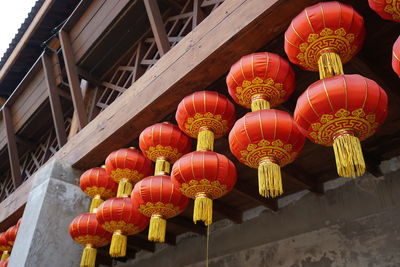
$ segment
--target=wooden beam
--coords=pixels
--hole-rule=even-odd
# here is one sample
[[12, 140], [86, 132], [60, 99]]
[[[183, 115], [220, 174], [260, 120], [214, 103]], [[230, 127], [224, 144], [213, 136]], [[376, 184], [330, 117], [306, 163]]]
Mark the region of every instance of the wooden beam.
[[270, 209], [275, 212], [278, 211], [278, 202], [274, 199], [266, 198], [260, 195], [258, 191], [258, 188], [252, 188], [249, 184], [245, 182], [237, 181], [237, 183], [234, 189], [234, 191], [238, 192], [239, 194], [243, 194], [248, 197], [262, 205]]
[[18, 58], [18, 57], [22, 51], [29, 42], [32, 36], [52, 6], [55, 0], [45, 0], [32, 21], [15, 47], [2, 68], [1, 67], [0, 74], [0, 84], [7, 74]]
[[201, 8], [201, 1], [199, 0], [194, 0], [193, 3], [193, 14], [192, 25], [192, 29], [193, 29], [198, 26], [205, 17], [205, 15]]
[[193, 221], [190, 220], [182, 216], [178, 216], [170, 219], [168, 219], [168, 223], [177, 225], [179, 227], [183, 228], [188, 231], [191, 232], [196, 233], [200, 235], [206, 235], [206, 228], [202, 226], [200, 225], [202, 224], [194, 224]]
[[150, 241], [139, 238], [134, 235], [135, 236], [128, 236], [128, 247], [145, 250], [150, 252], [154, 252], [155, 250], [155, 243]]
[[12, 119], [10, 108], [7, 106], [3, 106], [3, 111], [2, 109], [3, 117], [3, 118], [6, 134], [8, 151], [11, 171], [14, 187], [17, 188], [22, 184], [20, 165], [16, 140]]
[[156, 0], [144, 0], [144, 2], [150, 23], [155, 40], [160, 56], [162, 56], [168, 52], [170, 48], [170, 44], [165, 29], [161, 14]]
[[60, 100], [59, 90], [56, 84], [56, 80], [52, 63], [51, 57], [48, 53], [44, 52], [42, 55], [42, 61], [48, 92], [52, 114], [53, 121], [55, 129], [57, 140], [60, 148], [67, 142], [67, 137], [64, 125], [64, 117]]
[[226, 218], [229, 219], [234, 222], [239, 224], [242, 223], [243, 218], [242, 213], [241, 211], [234, 209], [231, 207], [225, 204], [220, 200], [219, 201], [218, 199], [213, 201], [213, 206], [214, 212], [221, 215]]
[[79, 79], [76, 66], [71, 44], [68, 33], [64, 31], [60, 31], [59, 34], [65, 66], [67, 74], [69, 87], [70, 89], [74, 107], [74, 109], [77, 113], [79, 125], [81, 129], [87, 125], [88, 121], [87, 115], [85, 110], [83, 98], [79, 82]]
[[282, 172], [282, 176], [293, 180], [304, 187], [302, 188], [305, 189], [318, 194], [324, 194], [323, 185], [324, 184], [315, 182], [309, 173], [299, 165], [295, 163], [291, 163], [283, 168], [281, 171]]
[[[68, 136], [68, 140], [74, 136], [79, 130], [79, 119], [78, 114], [76, 110], [74, 110], [70, 128]], [[89, 84], [87, 81], [82, 79], [80, 84], [81, 94], [82, 92], [82, 96], [85, 100], [86, 95], [88, 90]], [[86, 112], [86, 107], [84, 103], [85, 109], [85, 114]]]

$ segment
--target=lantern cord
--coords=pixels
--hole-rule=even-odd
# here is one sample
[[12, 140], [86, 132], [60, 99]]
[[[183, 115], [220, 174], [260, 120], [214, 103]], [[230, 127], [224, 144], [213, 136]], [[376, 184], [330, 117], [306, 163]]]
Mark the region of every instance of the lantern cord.
[[209, 249], [210, 233], [210, 227], [211, 226], [207, 225], [207, 231], [206, 246], [206, 267], [210, 266], [209, 265]]
[[323, 79], [331, 77], [338, 75], [344, 74], [342, 62], [340, 57], [337, 53], [330, 51], [322, 54], [319, 59], [318, 62], [320, 77], [320, 79]]
[[198, 134], [197, 151], [213, 151], [214, 149], [214, 133], [207, 127], [201, 127]]

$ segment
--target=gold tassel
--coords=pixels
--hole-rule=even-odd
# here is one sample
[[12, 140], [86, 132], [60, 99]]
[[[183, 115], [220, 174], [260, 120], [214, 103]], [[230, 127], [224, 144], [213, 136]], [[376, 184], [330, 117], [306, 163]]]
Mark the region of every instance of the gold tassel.
[[163, 216], [158, 214], [154, 214], [151, 216], [148, 236], [148, 240], [150, 241], [157, 242], [161, 242], [161, 243], [165, 242], [166, 226], [166, 220], [162, 217]]
[[321, 79], [332, 77], [338, 75], [344, 74], [343, 67], [340, 56], [336, 53], [332, 51], [328, 51], [323, 53], [321, 53], [323, 54], [319, 57], [318, 62], [320, 78]]
[[212, 223], [212, 217], [213, 203], [212, 199], [209, 198], [206, 193], [202, 192], [196, 194], [194, 203], [194, 207], [193, 220], [195, 224], [199, 221], [203, 221], [206, 226], [211, 225]]
[[366, 167], [364, 160], [361, 146], [360, 141], [352, 132], [345, 131], [338, 135], [334, 139], [333, 145], [338, 174], [342, 177], [347, 177], [354, 178], [362, 176], [365, 172]]
[[10, 256], [10, 255], [9, 251], [3, 251], [3, 253], [1, 257], [1, 261], [3, 261], [7, 260]]
[[256, 94], [258, 95], [254, 95], [251, 100], [251, 109], [253, 112], [256, 111], [268, 109], [270, 109], [270, 104], [267, 100], [265, 95], [264, 95]]
[[100, 195], [94, 195], [96, 196], [92, 199], [90, 209], [90, 213], [97, 213], [94, 210], [98, 208], [100, 205], [100, 204], [104, 202], [100, 197]]
[[155, 166], [155, 175], [162, 175], [162, 174], [166, 175], [170, 173], [170, 164], [165, 157], [161, 157], [157, 158]]
[[197, 151], [213, 151], [214, 147], [214, 133], [207, 127], [201, 127], [198, 134]]
[[126, 256], [127, 240], [127, 236], [123, 235], [121, 231], [118, 230], [113, 233], [113, 234], [111, 242], [110, 247], [109, 253], [111, 257], [115, 258], [116, 257], [124, 257]]
[[80, 267], [95, 267], [95, 263], [96, 259], [97, 251], [91, 244], [87, 244], [84, 249], [83, 252], [81, 260]]
[[127, 197], [131, 194], [133, 186], [131, 182], [128, 179], [124, 178], [120, 180], [118, 186], [117, 197]]
[[274, 162], [274, 160], [270, 158], [266, 158], [261, 161], [258, 168], [259, 195], [266, 197], [274, 198], [283, 194], [282, 181], [281, 175], [280, 166]]

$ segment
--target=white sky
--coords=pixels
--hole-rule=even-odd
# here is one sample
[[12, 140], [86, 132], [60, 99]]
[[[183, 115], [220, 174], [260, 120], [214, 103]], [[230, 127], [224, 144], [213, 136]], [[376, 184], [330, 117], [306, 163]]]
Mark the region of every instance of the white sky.
[[0, 59], [7, 49], [12, 39], [13, 39], [19, 28], [24, 21], [36, 1], [37, 0], [0, 0]]

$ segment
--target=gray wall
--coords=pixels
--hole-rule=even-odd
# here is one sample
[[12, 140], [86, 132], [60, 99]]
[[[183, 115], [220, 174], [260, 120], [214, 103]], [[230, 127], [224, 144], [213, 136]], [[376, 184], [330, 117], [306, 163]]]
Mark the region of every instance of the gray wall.
[[[400, 266], [400, 161], [395, 158], [382, 164], [383, 177], [366, 176], [355, 180], [339, 179], [325, 184], [326, 194], [318, 195], [304, 191], [294, 196], [280, 200], [280, 209], [276, 214], [259, 207], [244, 214], [245, 223], [235, 224], [226, 220], [213, 224], [211, 232], [210, 249], [210, 267], [237, 266], [249, 266], [253, 267], [264, 266], [314, 267], [325, 266]], [[203, 267], [205, 254], [205, 238], [194, 235], [180, 236], [176, 247], [160, 245], [154, 254], [143, 252], [137, 253], [136, 259], [126, 263], [116, 263], [117, 267], [132, 266], [148, 267], [165, 266], [178, 266]]]

